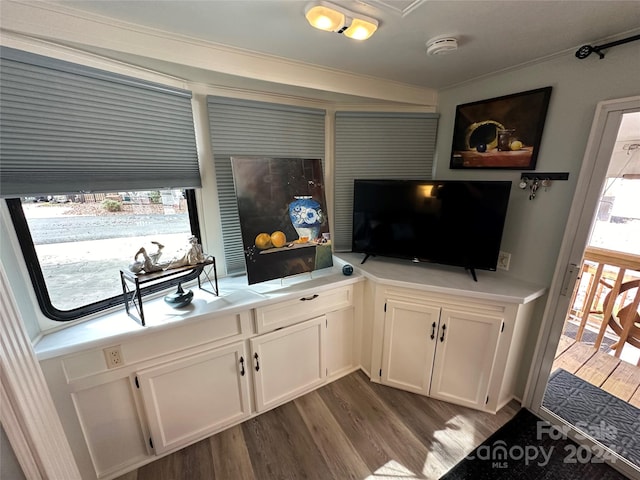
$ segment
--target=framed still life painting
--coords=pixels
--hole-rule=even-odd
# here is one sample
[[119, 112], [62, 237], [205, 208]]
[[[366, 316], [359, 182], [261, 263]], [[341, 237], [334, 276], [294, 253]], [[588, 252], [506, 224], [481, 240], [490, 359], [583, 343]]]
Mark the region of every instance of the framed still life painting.
[[248, 281], [252, 284], [290, 276], [332, 266], [332, 251], [324, 188], [324, 179], [321, 159], [248, 157], [232, 157], [231, 160], [236, 193]]
[[552, 87], [538, 89], [457, 106], [450, 163], [450, 169], [475, 169], [480, 168], [533, 170], [535, 168]]

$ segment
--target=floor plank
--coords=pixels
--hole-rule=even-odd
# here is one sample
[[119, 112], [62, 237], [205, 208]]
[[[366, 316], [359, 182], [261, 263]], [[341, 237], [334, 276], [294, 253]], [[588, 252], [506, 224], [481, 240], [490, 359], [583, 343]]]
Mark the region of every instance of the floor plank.
[[635, 392], [629, 401], [629, 403], [639, 408], [640, 408], [640, 386], [638, 386]]
[[[468, 445], [474, 443], [473, 436], [463, 435], [464, 439], [460, 441], [458, 433], [451, 425], [452, 416], [443, 403], [439, 401], [424, 402], [427, 398], [407, 392], [397, 395], [396, 389], [377, 384], [371, 387], [389, 407], [395, 410], [397, 414], [413, 433], [419, 439], [428, 446], [429, 450], [423, 469], [423, 474], [428, 477], [437, 478], [448, 470], [447, 466], [463, 458], [467, 450], [472, 450]], [[446, 430], [446, 435], [441, 434]]]
[[294, 402], [313, 438], [315, 444], [321, 453], [331, 472], [331, 478], [350, 479], [363, 479], [369, 477], [373, 472], [369, 469], [356, 450], [327, 406], [315, 391], [309, 394], [298, 398]]
[[237, 425], [209, 438], [213, 459], [214, 470], [216, 478], [221, 479], [248, 480], [253, 480], [255, 476], [241, 426]]
[[329, 469], [323, 458], [318, 453], [314, 443], [306, 428], [303, 420], [293, 402], [284, 405], [243, 423], [242, 428], [255, 475], [257, 479], [289, 479], [298, 478], [322, 480], [327, 479]]
[[371, 389], [388, 405], [413, 433], [419, 439], [429, 447], [429, 453], [424, 463], [423, 474], [428, 478], [438, 478], [448, 470], [451, 464], [455, 464], [461, 460], [479, 444], [510, 419], [519, 410], [519, 406], [515, 401], [496, 415], [461, 407], [378, 384], [371, 384]]
[[402, 424], [391, 410], [386, 407], [364, 382], [358, 382], [358, 375], [344, 377], [326, 386], [319, 393], [369, 468], [374, 472], [391, 462], [398, 462], [411, 471], [413, 475], [420, 475], [428, 452], [428, 447], [417, 439], [407, 427]]
[[583, 343], [576, 342], [558, 357], [553, 364], [554, 369], [557, 368], [561, 368], [573, 374], [597, 352], [596, 349]]
[[180, 450], [170, 455], [161, 458], [140, 468], [138, 472], [137, 480], [173, 480], [196, 479], [203, 479], [216, 480], [215, 476], [211, 451], [208, 440], [203, 440], [192, 445], [187, 449]]
[[559, 343], [556, 352], [556, 358], [561, 354], [565, 352], [569, 347], [575, 343], [575, 340], [565, 335], [561, 335]]
[[593, 385], [600, 387], [618, 367], [620, 360], [616, 357], [599, 352], [590, 358], [576, 371], [575, 375]]
[[640, 368], [622, 361], [621, 361], [614, 371], [603, 384], [601, 388], [606, 391], [617, 397], [627, 401], [632, 397], [640, 383]]

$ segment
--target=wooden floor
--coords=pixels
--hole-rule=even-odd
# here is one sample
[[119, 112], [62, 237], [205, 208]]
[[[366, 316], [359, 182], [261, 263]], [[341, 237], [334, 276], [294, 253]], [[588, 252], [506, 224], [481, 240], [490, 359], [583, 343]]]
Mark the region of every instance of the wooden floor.
[[284, 405], [122, 476], [117, 480], [200, 480], [342, 479], [373, 480], [386, 478], [419, 479], [437, 479], [511, 418], [520, 409], [516, 401], [512, 402], [495, 415], [480, 412], [372, 383], [362, 372], [356, 372]]
[[640, 408], [640, 367], [630, 364], [596, 349], [586, 343], [576, 342], [571, 338], [563, 335], [560, 340], [552, 370], [561, 368], [606, 391]]

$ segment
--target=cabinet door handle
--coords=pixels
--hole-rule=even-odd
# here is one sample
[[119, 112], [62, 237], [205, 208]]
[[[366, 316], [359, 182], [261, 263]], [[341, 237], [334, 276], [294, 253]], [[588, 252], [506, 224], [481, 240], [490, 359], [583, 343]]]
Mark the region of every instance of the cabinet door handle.
[[443, 324], [442, 329], [442, 333], [440, 339], [441, 342], [443, 342], [445, 338], [445, 336], [446, 324]]
[[245, 363], [244, 359], [241, 355], [240, 359], [241, 369], [241, 373], [240, 371], [241, 376], [244, 376], [245, 374], [245, 367], [244, 363]]
[[309, 297], [304, 297], [299, 300], [301, 301], [308, 301], [316, 299], [319, 295], [317, 294], [315, 294]]
[[258, 371], [260, 370], [259, 357], [257, 351], [254, 355], [255, 363], [256, 363], [255, 368], [256, 371]]
[[436, 326], [436, 322], [433, 322], [432, 325], [432, 331], [430, 337], [433, 340], [435, 337]]

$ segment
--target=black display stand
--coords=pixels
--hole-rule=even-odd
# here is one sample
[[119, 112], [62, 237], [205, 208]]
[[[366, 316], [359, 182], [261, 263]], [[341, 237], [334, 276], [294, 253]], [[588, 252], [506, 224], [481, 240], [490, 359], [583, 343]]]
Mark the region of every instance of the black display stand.
[[[129, 316], [140, 322], [142, 326], [145, 326], [145, 321], [143, 307], [143, 295], [142, 288], [145, 286], [152, 286], [161, 284], [179, 275], [186, 276], [185, 274], [195, 273], [197, 276], [199, 288], [212, 294], [218, 296], [219, 294], [215, 257], [209, 257], [203, 262], [198, 264], [168, 269], [150, 273], [134, 273], [128, 270], [120, 269], [120, 274], [126, 311]], [[208, 283], [212, 289], [209, 290], [203, 287], [203, 283]], [[135, 309], [137, 313], [137, 317], [131, 312]], [[204, 275], [204, 282], [200, 279]]]

